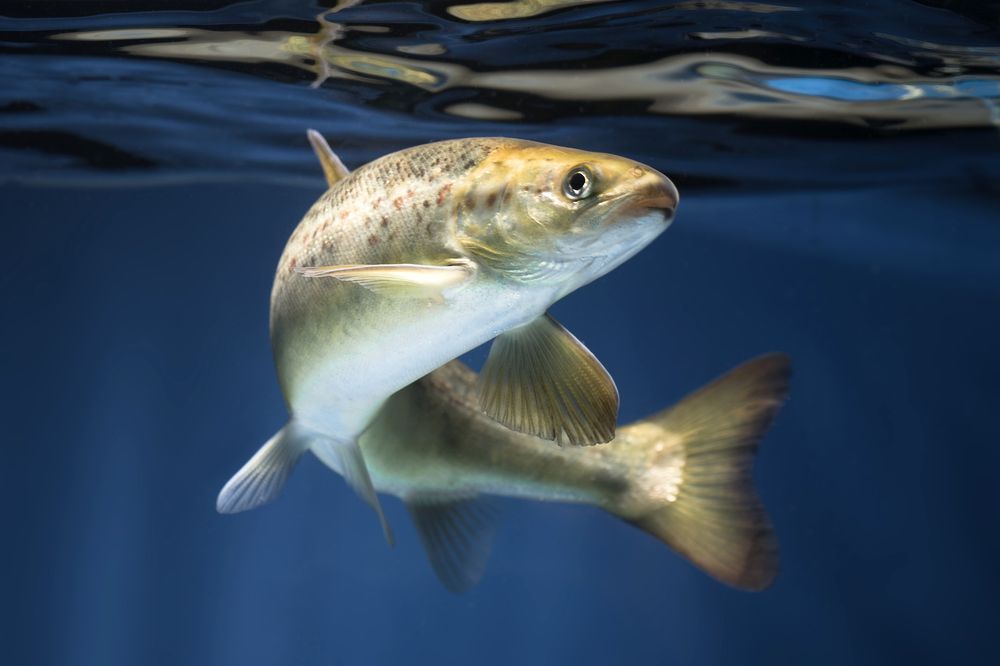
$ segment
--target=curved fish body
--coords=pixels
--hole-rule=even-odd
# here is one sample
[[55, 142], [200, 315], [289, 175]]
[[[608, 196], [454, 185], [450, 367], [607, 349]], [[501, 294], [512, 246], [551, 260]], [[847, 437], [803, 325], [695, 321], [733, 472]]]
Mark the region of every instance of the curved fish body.
[[476, 583], [484, 572], [493, 526], [479, 496], [496, 495], [538, 500], [582, 503], [600, 507], [652, 534], [719, 580], [742, 589], [759, 590], [769, 586], [777, 571], [777, 546], [770, 524], [753, 488], [751, 473], [756, 445], [787, 395], [790, 364], [783, 354], [768, 354], [746, 363], [658, 414], [621, 427], [612, 442], [596, 447], [554, 447], [545, 440], [508, 429], [483, 414], [477, 402], [475, 373], [456, 360], [393, 395], [359, 441], [377, 490], [399, 496], [409, 508], [436, 574], [449, 589], [461, 592]]
[[[470, 139], [435, 143], [395, 153], [364, 166], [330, 189], [308, 212], [288, 242], [278, 268], [271, 299], [272, 345], [284, 394], [300, 424], [350, 439], [360, 433], [388, 395], [459, 355], [507, 331], [537, 321], [554, 301], [627, 259], [665, 229], [678, 199], [671, 183], [658, 172], [628, 160], [511, 139]], [[544, 247], [560, 240], [522, 200], [561, 199], [562, 172], [586, 163], [591, 171], [603, 170], [610, 186], [607, 198], [623, 197], [628, 206], [604, 214], [606, 231], [594, 234], [587, 248]], [[429, 284], [424, 294], [420, 284], [392, 283], [357, 285], [303, 277], [303, 273], [323, 278], [321, 266], [419, 266], [449, 271], [440, 290]], [[512, 229], [519, 222], [526, 230]]]
[[504, 426], [566, 444], [586, 445], [609, 441], [614, 434], [618, 395], [610, 376], [578, 340], [545, 313], [551, 303], [621, 264], [660, 234], [670, 224], [679, 198], [673, 184], [658, 171], [624, 158], [511, 139], [489, 138], [439, 142], [393, 153], [349, 173], [317, 135], [311, 135], [332, 186], [309, 210], [288, 241], [278, 266], [271, 297], [271, 341], [280, 384], [291, 415], [290, 422], [251, 459], [219, 494], [218, 509], [227, 512], [249, 509], [275, 497], [302, 452], [309, 449], [340, 474], [378, 511], [388, 538], [392, 540], [357, 440], [390, 395], [465, 352], [497, 337], [479, 384], [478, 407]]

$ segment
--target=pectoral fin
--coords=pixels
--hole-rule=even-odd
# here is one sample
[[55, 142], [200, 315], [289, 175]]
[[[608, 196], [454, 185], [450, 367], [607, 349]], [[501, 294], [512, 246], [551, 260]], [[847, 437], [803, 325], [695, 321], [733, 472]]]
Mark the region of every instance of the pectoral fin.
[[475, 269], [472, 263], [464, 259], [456, 259], [447, 265], [442, 266], [410, 264], [349, 265], [308, 267], [300, 267], [295, 270], [304, 276], [312, 278], [328, 277], [357, 284], [379, 293], [418, 296], [440, 296], [444, 290], [460, 285], [471, 278]]
[[307, 132], [308, 139], [316, 155], [320, 162], [329, 187], [331, 187], [348, 176], [350, 172], [330, 147], [320, 133], [313, 129], [309, 129]]
[[407, 504], [433, 569], [443, 584], [452, 592], [461, 593], [474, 586], [482, 578], [492, 544], [493, 529], [493, 514], [488, 505], [475, 497], [421, 496], [407, 498]]
[[567, 444], [581, 446], [607, 442], [614, 437], [619, 402], [617, 389], [613, 380], [601, 364], [587, 348], [548, 314], [527, 325], [506, 332], [495, 340], [480, 376], [480, 405], [486, 414], [511, 429]]

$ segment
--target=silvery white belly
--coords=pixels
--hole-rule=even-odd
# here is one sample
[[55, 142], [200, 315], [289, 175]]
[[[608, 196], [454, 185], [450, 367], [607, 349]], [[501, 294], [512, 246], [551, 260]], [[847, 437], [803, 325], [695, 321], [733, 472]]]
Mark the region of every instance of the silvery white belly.
[[[423, 298], [420, 309], [408, 308], [404, 317], [381, 322], [362, 333], [338, 340], [316, 355], [316, 362], [304, 373], [291, 405], [294, 420], [311, 430], [339, 441], [352, 441], [360, 435], [386, 399], [395, 392], [451, 360], [508, 330], [527, 323], [544, 313], [555, 297], [549, 289], [506, 286], [478, 277], [472, 283], [446, 294], [443, 303]], [[380, 297], [408, 299], [412, 297], [389, 294]]]

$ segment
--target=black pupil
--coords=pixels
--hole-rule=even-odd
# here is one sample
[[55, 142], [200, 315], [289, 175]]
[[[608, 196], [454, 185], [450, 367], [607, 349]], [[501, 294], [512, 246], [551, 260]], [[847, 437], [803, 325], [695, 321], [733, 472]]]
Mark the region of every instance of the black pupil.
[[585, 175], [581, 172], [576, 172], [571, 175], [569, 182], [570, 189], [576, 194], [579, 194], [585, 187], [587, 180]]

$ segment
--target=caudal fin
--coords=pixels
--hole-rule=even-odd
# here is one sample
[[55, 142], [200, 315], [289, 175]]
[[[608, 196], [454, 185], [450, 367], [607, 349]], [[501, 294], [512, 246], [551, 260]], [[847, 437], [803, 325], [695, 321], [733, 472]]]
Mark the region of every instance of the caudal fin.
[[235, 513], [245, 511], [269, 502], [277, 497], [302, 454], [306, 449], [306, 442], [294, 432], [293, 427], [289, 423], [263, 445], [257, 452], [226, 484], [218, 495], [216, 507], [219, 513]]
[[629, 489], [616, 513], [659, 539], [716, 578], [738, 588], [757, 591], [769, 587], [778, 572], [778, 546], [769, 520], [752, 484], [752, 467], [757, 445], [787, 396], [791, 362], [785, 354], [769, 354], [749, 361], [683, 399], [680, 403], [651, 417], [622, 428], [614, 446], [619, 446], [635, 470]]

